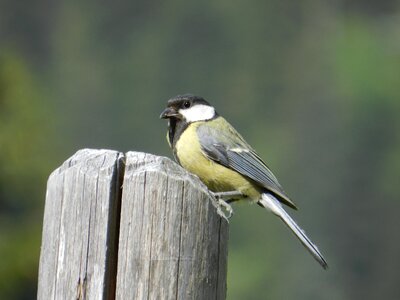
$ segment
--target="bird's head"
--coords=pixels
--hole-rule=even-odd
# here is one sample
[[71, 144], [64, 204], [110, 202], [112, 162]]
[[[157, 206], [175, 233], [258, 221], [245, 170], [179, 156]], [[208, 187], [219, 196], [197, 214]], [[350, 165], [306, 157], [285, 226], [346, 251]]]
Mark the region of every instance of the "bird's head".
[[215, 118], [217, 114], [214, 108], [204, 99], [200, 97], [192, 95], [180, 95], [168, 100], [167, 108], [161, 113], [160, 118], [166, 119], [170, 119], [172, 121], [183, 121], [189, 123], [200, 121], [206, 121]]

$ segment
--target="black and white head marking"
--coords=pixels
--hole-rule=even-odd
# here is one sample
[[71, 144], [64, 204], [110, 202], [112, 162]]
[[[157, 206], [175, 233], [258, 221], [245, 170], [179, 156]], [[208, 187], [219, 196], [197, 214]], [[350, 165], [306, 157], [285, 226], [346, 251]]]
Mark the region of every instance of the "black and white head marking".
[[215, 111], [214, 107], [207, 105], [194, 103], [193, 105], [187, 108], [180, 108], [178, 112], [184, 117], [186, 121], [190, 123], [193, 122], [210, 120], [214, 118], [215, 116]]
[[168, 101], [168, 106], [175, 107], [176, 110], [185, 122], [190, 123], [200, 121], [206, 121], [215, 118], [217, 114], [213, 106], [212, 106], [204, 99], [200, 97], [191, 95], [184, 95], [182, 96], [178, 96]]
[[168, 138], [170, 145], [174, 148], [176, 143], [184, 131], [191, 123], [201, 121], [206, 121], [217, 118], [218, 114], [212, 106], [203, 98], [196, 96], [186, 94], [188, 95], [180, 95], [168, 100], [167, 108], [161, 113], [160, 118], [167, 119], [169, 120], [168, 133]]

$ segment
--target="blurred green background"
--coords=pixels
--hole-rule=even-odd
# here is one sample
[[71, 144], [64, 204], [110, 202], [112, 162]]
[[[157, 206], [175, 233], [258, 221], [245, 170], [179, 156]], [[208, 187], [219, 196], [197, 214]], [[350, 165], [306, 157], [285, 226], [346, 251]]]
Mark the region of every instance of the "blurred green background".
[[235, 216], [231, 219], [228, 274], [228, 299], [400, 299], [400, 236], [399, 232], [400, 166], [400, 2], [394, 0], [372, 1], [291, 1], [287, 0], [233, 1], [100, 1], [0, 0], [0, 299], [35, 299], [43, 211], [47, 176], [78, 149], [89, 147], [144, 151], [172, 157], [165, 139], [166, 123], [158, 118], [169, 97], [188, 92], [204, 96], [237, 128], [267, 162], [301, 210], [291, 213], [323, 251], [331, 267], [324, 272], [280, 221], [257, 206], [235, 205]]

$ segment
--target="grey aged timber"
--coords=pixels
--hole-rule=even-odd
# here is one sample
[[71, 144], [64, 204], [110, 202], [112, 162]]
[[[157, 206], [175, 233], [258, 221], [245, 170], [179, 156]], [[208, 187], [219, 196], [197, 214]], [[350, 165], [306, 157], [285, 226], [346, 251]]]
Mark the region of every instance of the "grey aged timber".
[[48, 181], [43, 227], [39, 274], [38, 299], [111, 299], [114, 292], [112, 288], [115, 283], [116, 244], [117, 238], [116, 224], [118, 211], [118, 201], [120, 189], [119, 176], [122, 164], [121, 160], [122, 154], [116, 151], [96, 150], [81, 150], [68, 160], [59, 168], [52, 173]]
[[216, 204], [210, 197], [205, 186], [194, 176], [188, 173], [169, 159], [144, 153], [130, 152], [125, 155], [116, 151], [84, 149], [78, 152], [51, 175], [48, 182], [44, 220], [39, 276], [38, 299], [226, 299], [226, 271], [228, 226], [226, 221], [217, 214]]

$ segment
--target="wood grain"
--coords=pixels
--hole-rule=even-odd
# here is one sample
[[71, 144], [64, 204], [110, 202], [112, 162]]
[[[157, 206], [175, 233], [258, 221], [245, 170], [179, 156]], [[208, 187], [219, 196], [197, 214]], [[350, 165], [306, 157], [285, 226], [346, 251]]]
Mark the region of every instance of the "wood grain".
[[226, 291], [226, 268], [228, 229], [227, 222], [217, 214], [215, 204], [210, 198], [206, 188], [198, 179], [184, 170], [169, 159], [142, 153], [130, 152], [126, 154], [126, 165], [122, 198], [116, 299], [225, 299]]
[[92, 150], [86, 149], [79, 151], [51, 174], [48, 181], [46, 197], [39, 271], [38, 299], [110, 299], [114, 297], [115, 285], [117, 238], [117, 225], [119, 210], [121, 162], [122, 154], [116, 151], [104, 150]]
[[50, 175], [47, 188], [39, 272], [38, 299], [212, 299], [225, 299], [226, 289], [228, 227], [227, 221], [218, 215], [215, 201], [198, 178], [190, 174], [168, 158], [137, 152], [129, 152], [125, 155], [117, 151], [84, 149], [79, 151]]

